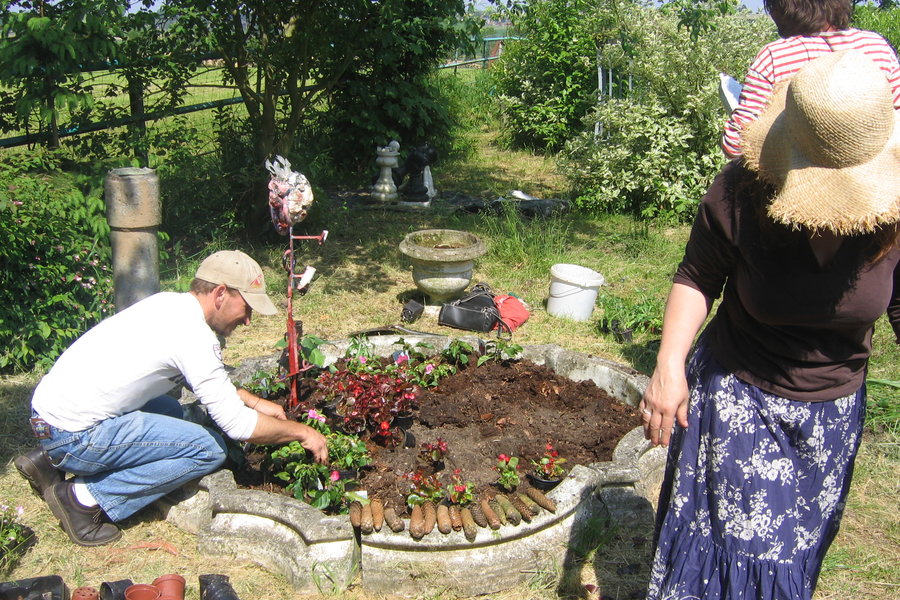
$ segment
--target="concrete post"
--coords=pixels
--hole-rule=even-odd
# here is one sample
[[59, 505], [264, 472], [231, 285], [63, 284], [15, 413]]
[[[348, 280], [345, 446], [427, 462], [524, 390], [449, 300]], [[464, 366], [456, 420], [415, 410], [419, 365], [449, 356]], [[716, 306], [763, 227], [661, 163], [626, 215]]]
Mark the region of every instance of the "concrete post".
[[161, 209], [158, 178], [154, 169], [145, 168], [120, 168], [110, 170], [105, 181], [105, 194], [107, 217], [111, 230], [112, 261], [114, 276], [115, 301], [117, 312], [160, 290], [157, 232], [161, 219]]

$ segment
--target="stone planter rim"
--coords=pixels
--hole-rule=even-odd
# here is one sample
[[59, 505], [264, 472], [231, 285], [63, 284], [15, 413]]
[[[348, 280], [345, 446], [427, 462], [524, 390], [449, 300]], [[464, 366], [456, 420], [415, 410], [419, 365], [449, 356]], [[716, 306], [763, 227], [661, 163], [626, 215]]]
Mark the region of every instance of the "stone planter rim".
[[[619, 519], [639, 505], [645, 510], [652, 495], [643, 478], [653, 470], [665, 465], [665, 454], [648, 444], [639, 425], [626, 434], [617, 444], [611, 461], [574, 466], [562, 482], [547, 494], [557, 502], [556, 514], [543, 512], [529, 524], [503, 525], [498, 532], [480, 528], [474, 542], [467, 541], [459, 531], [440, 536], [437, 532], [415, 541], [405, 532], [395, 534], [386, 528], [357, 540], [346, 516], [328, 516], [298, 500], [255, 490], [237, 489], [230, 471], [219, 471], [200, 480], [196, 489], [204, 495], [193, 492], [170, 500], [194, 502], [195, 517], [166, 511], [168, 520], [176, 524], [183, 520], [199, 534], [198, 543], [209, 554], [229, 554], [251, 560], [284, 575], [298, 589], [315, 592], [314, 581], [324, 573], [335, 576], [333, 583], [342, 590], [361, 568], [363, 590], [413, 596], [421, 594], [422, 573], [430, 573], [432, 556], [442, 557], [438, 564], [449, 573], [462, 569], [449, 579], [462, 595], [469, 596], [496, 592], [522, 582], [520, 573], [491, 574], [477, 580], [459, 579], [478, 553], [510, 560], [539, 561], [538, 554], [519, 555], [533, 542], [543, 544], [558, 532], [565, 532], [598, 511], [609, 511], [610, 518]], [[647, 377], [622, 364], [548, 344], [525, 346], [521, 358], [544, 365], [575, 380], [594, 379], [596, 384], [625, 404], [636, 406], [646, 385]], [[408, 344], [421, 337], [434, 345], [436, 353], [453, 339], [449, 336], [415, 336], [379, 335], [369, 338], [378, 353], [389, 353], [401, 336]], [[238, 382], [269, 362], [276, 362], [278, 354], [245, 360], [234, 377]], [[349, 340], [339, 340], [322, 345], [327, 362], [344, 354]], [[476, 345], [481, 338], [471, 336], [453, 336]], [[273, 543], [276, 539], [290, 553], [278, 552]]]
[[[416, 260], [438, 262], [448, 262], [469, 261], [480, 257], [486, 253], [486, 247], [481, 238], [472, 233], [460, 230], [444, 229], [426, 229], [412, 232], [406, 235], [399, 245], [400, 251], [405, 255]], [[417, 240], [425, 236], [445, 236], [449, 238], [454, 237], [471, 243], [461, 248], [436, 248], [422, 244]]]

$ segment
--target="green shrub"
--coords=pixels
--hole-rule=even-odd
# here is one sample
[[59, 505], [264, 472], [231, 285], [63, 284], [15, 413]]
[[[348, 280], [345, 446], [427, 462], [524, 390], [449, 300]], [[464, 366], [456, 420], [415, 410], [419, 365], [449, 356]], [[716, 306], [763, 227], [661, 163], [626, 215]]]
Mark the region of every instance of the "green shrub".
[[104, 205], [97, 182], [85, 181], [86, 192], [60, 183], [64, 177], [37, 159], [19, 155], [0, 164], [0, 236], [4, 240], [0, 248], [0, 261], [5, 266], [0, 273], [0, 371], [6, 372], [48, 367], [63, 350], [81, 334], [111, 312], [113, 299], [107, 222], [104, 216]]
[[643, 104], [628, 100], [611, 100], [598, 106], [594, 117], [604, 124], [602, 138], [595, 137], [593, 131], [585, 131], [569, 143], [559, 157], [561, 167], [573, 189], [578, 191], [574, 201], [579, 207], [670, 221], [687, 220], [693, 216], [697, 202], [706, 190], [711, 177], [725, 161], [714, 154], [700, 155], [691, 149], [693, 134], [686, 122], [669, 117], [665, 108], [656, 104]]
[[693, 216], [696, 204], [725, 160], [719, 144], [725, 113], [718, 96], [718, 72], [726, 72], [742, 80], [747, 66], [763, 44], [774, 36], [771, 20], [750, 17], [745, 13], [713, 18], [711, 28], [694, 40], [679, 26], [677, 17], [664, 11], [643, 8], [631, 10], [622, 39], [628, 42], [628, 53], [622, 44], [603, 49], [604, 61], [626, 64], [635, 84], [627, 99], [603, 99], [584, 122], [582, 133], [571, 140], [560, 156], [560, 166], [569, 183], [577, 204], [583, 207], [669, 221], [688, 220]]
[[594, 0], [541, 0], [530, 2], [523, 12], [514, 16], [514, 23], [522, 40], [507, 42], [504, 52], [491, 69], [496, 85], [497, 97], [514, 146], [557, 150], [577, 130], [582, 119], [593, 103], [596, 89], [596, 51], [595, 32], [590, 28], [594, 23], [584, 17]]
[[882, 9], [871, 6], [860, 6], [855, 9], [852, 22], [852, 26], [861, 29], [876, 31], [888, 40], [895, 49], [900, 48], [900, 7]]

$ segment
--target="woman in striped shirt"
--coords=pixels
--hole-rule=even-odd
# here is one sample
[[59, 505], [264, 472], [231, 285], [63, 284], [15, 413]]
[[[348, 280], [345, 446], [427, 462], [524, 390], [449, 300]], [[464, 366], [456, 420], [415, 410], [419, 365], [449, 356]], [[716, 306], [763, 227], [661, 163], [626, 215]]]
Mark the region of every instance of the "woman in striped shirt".
[[763, 46], [748, 70], [739, 103], [726, 122], [721, 143], [726, 156], [733, 158], [742, 155], [740, 132], [748, 124], [756, 119], [766, 105], [776, 83], [789, 79], [806, 63], [826, 53], [844, 50], [859, 50], [867, 54], [885, 74], [891, 86], [895, 109], [900, 110], [900, 66], [895, 52], [884, 38], [873, 32], [848, 27], [853, 10], [851, 0], [764, 0], [764, 7], [775, 23], [781, 39]]

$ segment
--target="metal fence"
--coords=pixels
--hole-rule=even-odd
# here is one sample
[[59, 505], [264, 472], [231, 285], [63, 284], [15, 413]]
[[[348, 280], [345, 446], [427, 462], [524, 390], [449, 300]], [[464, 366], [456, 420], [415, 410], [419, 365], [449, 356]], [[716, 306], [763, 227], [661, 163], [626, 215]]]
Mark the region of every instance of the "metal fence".
[[[82, 70], [82, 74], [87, 74], [84, 83], [92, 87], [94, 97], [102, 99], [103, 105], [126, 115], [100, 121], [65, 125], [58, 128], [58, 137], [63, 138], [93, 132], [124, 127], [129, 127], [145, 132], [147, 122], [154, 122], [180, 115], [243, 104], [243, 99], [236, 87], [222, 84], [224, 68], [217, 57], [201, 57], [199, 67], [187, 85], [187, 101], [179, 107], [156, 111], [145, 111], [144, 106], [154, 106], [154, 98], [164, 91], [153, 87], [154, 83], [143, 89], [128, 84], [115, 66], [105, 65], [88, 66]], [[463, 53], [459, 51], [445, 64], [437, 69], [481, 67], [486, 69], [488, 64], [499, 57], [507, 40], [519, 38], [507, 37], [484, 37], [473, 53]], [[47, 130], [35, 131], [0, 139], [0, 149], [46, 142], [50, 136]], [[202, 126], [207, 119], [202, 118], [195, 124]], [[146, 159], [137, 148], [136, 153], [140, 158]], [[209, 121], [215, 116], [210, 114]]]

